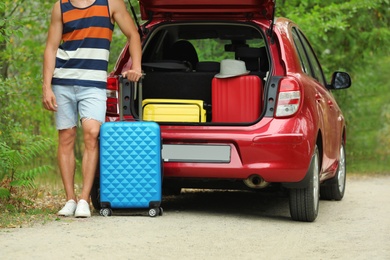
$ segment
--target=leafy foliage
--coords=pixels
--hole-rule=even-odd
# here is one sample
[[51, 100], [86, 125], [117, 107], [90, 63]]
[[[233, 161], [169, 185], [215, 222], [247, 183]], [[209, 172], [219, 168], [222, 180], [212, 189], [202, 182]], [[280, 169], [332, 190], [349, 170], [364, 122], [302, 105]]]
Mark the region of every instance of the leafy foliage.
[[296, 22], [307, 35], [317, 53], [327, 75], [331, 72], [337, 70], [343, 70], [352, 72], [362, 66], [367, 66], [372, 60], [373, 56], [383, 53], [389, 54], [388, 46], [390, 42], [389, 18], [385, 15], [389, 10], [389, 0], [383, 0], [364, 1], [358, 0], [343, 1], [337, 0], [330, 1], [312, 0], [293, 0], [291, 1], [277, 1], [277, 9], [278, 15], [284, 16], [289, 18]]
[[[390, 172], [389, 164], [390, 158], [390, 145], [389, 141], [390, 131], [390, 108], [388, 102], [390, 98], [390, 75], [388, 72], [390, 69], [390, 58], [388, 57], [381, 60], [380, 65], [370, 70], [363, 68], [356, 70], [355, 81], [353, 87], [342, 93], [340, 91], [340, 96], [343, 101], [341, 105], [347, 120], [347, 147], [349, 166], [349, 170], [356, 172], [366, 172], [370, 173], [377, 172]], [[372, 64], [376, 64], [373, 60]]]
[[34, 181], [37, 175], [46, 173], [52, 168], [46, 164], [42, 165], [41, 161], [50, 157], [43, 153], [52, 148], [54, 137], [45, 138], [41, 137], [51, 131], [50, 125], [52, 120], [42, 113], [40, 87], [41, 83], [41, 66], [45, 35], [41, 33], [48, 23], [42, 19], [48, 19], [40, 13], [48, 7], [48, 3], [39, 1], [33, 2], [23, 0], [5, 1], [0, 2], [0, 30], [1, 34], [0, 41], [0, 105], [1, 109], [0, 120], [0, 203], [1, 209], [11, 207], [21, 210], [29, 201], [29, 197], [24, 197], [24, 190], [32, 190], [36, 187]]
[[[378, 143], [382, 144], [383, 147], [390, 147], [390, 137], [389, 139], [390, 133], [390, 104], [385, 104], [382, 110], [381, 117], [382, 119], [383, 117], [383, 124], [381, 128], [379, 130]], [[390, 154], [390, 150], [388, 149], [382, 149], [382, 147], [381, 147], [379, 148], [378, 149], [378, 154], [382, 157], [384, 157], [385, 164], [389, 162]]]
[[[34, 180], [38, 174], [47, 173], [51, 166], [45, 165], [33, 167], [30, 166], [31, 160], [45, 152], [51, 143], [49, 140], [38, 137], [25, 136], [21, 133], [16, 132], [16, 137], [21, 141], [26, 137], [24, 144], [17, 149], [14, 149], [9, 146], [3, 141], [0, 142], [0, 154], [1, 166], [2, 166], [0, 174], [1, 179], [0, 194], [0, 202], [4, 205], [17, 205], [21, 206], [30, 200], [18, 196], [19, 190], [24, 188], [31, 189], [35, 188]], [[24, 167], [28, 166], [28, 168]]]

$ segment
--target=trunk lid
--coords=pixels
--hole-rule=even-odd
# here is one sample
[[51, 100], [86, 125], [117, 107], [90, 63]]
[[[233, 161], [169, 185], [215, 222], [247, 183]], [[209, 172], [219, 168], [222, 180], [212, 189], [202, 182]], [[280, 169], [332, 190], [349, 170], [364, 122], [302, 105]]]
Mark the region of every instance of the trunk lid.
[[156, 18], [165, 18], [178, 19], [176, 18], [186, 19], [196, 17], [206, 17], [215, 18], [228, 16], [237, 18], [237, 16], [247, 19], [248, 17], [253, 18], [257, 18], [262, 17], [268, 20], [273, 20], [273, 16], [275, 4], [275, 0], [212, 0], [214, 1], [206, 0], [196, 0], [192, 1], [184, 0], [139, 0], [141, 16], [142, 20], [149, 20], [151, 17]]

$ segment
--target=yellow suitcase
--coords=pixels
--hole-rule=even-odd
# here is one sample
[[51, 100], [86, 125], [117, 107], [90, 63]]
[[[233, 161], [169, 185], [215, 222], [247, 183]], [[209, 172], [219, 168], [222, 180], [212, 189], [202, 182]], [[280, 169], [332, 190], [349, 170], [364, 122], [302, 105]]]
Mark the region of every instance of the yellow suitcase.
[[206, 111], [203, 106], [203, 100], [175, 99], [146, 99], [142, 101], [143, 113], [143, 120], [161, 122], [206, 122]]

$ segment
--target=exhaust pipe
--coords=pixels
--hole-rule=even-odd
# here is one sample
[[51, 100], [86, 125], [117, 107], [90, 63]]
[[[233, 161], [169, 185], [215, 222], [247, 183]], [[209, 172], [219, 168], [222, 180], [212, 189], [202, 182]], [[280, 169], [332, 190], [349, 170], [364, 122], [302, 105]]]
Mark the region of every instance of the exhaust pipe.
[[248, 178], [243, 180], [244, 184], [248, 187], [254, 189], [261, 189], [266, 187], [270, 184], [264, 180], [261, 176], [255, 174], [248, 177]]

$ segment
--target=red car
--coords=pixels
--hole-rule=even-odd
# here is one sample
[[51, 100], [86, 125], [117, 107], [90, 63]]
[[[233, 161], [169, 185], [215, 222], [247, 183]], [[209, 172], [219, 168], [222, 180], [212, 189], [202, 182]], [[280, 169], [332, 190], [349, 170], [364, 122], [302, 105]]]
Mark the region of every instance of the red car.
[[[139, 26], [143, 47], [143, 102], [145, 106], [142, 114], [144, 118], [159, 122], [163, 139], [164, 191], [179, 192], [183, 188], [261, 189], [270, 185], [280, 185], [289, 190], [290, 212], [293, 220], [313, 222], [318, 215], [319, 199], [341, 200], [344, 196], [346, 177], [346, 126], [344, 117], [331, 91], [351, 87], [351, 78], [346, 72], [335, 72], [328, 85], [319, 62], [305, 35], [297, 25], [288, 19], [274, 17], [275, 0], [221, 0], [209, 1], [159, 0], [139, 0], [141, 15], [146, 22]], [[118, 121], [118, 75], [132, 65], [126, 45], [117, 62], [117, 66], [108, 79], [107, 121]], [[139, 99], [131, 100], [123, 106], [126, 118], [137, 117], [138, 111], [132, 113], [128, 108]], [[92, 194], [94, 205], [98, 208], [98, 186], [94, 187]], [[186, 105], [180, 102], [189, 102], [198, 109], [190, 113]], [[153, 114], [160, 109], [163, 115]], [[153, 103], [149, 110], [145, 104]]]

